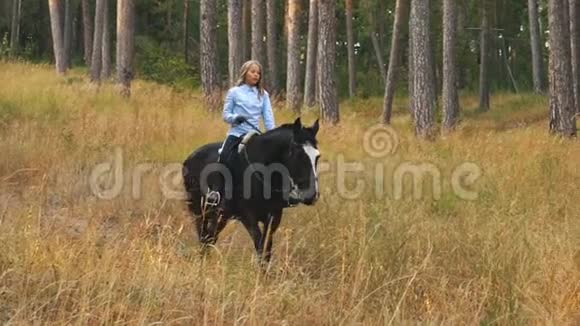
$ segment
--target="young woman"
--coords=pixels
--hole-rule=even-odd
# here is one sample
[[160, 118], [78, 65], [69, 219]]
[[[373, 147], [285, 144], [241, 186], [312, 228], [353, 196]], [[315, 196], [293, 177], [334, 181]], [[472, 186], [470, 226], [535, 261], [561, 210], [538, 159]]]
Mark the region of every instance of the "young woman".
[[[219, 161], [229, 167], [229, 160], [234, 146], [239, 143], [241, 137], [259, 126], [260, 119], [263, 119], [266, 130], [270, 130], [275, 128], [275, 122], [270, 100], [269, 95], [264, 89], [261, 82], [262, 78], [262, 66], [258, 61], [250, 60], [242, 65], [240, 77], [235, 87], [231, 88], [226, 95], [223, 113], [223, 120], [231, 125], [221, 149]], [[223, 185], [218, 182], [208, 192], [206, 199], [206, 203], [211, 206], [216, 206], [220, 204]]]

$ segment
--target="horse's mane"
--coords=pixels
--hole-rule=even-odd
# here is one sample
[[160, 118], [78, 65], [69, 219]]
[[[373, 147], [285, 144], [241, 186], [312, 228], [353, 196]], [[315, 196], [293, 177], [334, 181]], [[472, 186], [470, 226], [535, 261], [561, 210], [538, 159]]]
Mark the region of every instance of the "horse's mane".
[[315, 136], [313, 132], [309, 128], [302, 126], [300, 134], [295, 137], [294, 132], [294, 123], [286, 123], [288, 124], [283, 124], [273, 129], [266, 132], [259, 136], [260, 138], [263, 137], [265, 138], [270, 137], [289, 137], [289, 139], [297, 138], [295, 141], [299, 143], [305, 143], [309, 142], [316, 147], [317, 145], [317, 141]]

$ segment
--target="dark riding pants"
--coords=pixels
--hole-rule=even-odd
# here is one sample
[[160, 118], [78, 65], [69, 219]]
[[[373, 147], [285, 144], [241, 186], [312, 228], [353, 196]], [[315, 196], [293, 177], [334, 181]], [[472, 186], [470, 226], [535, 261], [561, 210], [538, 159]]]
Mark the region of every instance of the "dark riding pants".
[[231, 135], [229, 135], [224, 142], [221, 152], [219, 156], [218, 162], [222, 163], [229, 167], [231, 160], [235, 154], [235, 153], [232, 152], [237, 149], [235, 149], [236, 145], [240, 143], [241, 138]]
[[225, 180], [226, 175], [219, 173], [210, 173], [208, 180], [208, 184], [211, 189], [219, 192], [223, 199], [230, 200], [228, 193], [232, 193], [234, 189], [225, 189], [226, 185], [232, 185], [236, 184], [234, 178], [236, 174], [235, 168], [236, 164], [235, 159], [237, 156], [236, 149], [241, 140], [240, 137], [229, 135], [225, 140], [218, 159], [218, 163], [224, 164], [229, 172], [231, 177], [230, 180]]

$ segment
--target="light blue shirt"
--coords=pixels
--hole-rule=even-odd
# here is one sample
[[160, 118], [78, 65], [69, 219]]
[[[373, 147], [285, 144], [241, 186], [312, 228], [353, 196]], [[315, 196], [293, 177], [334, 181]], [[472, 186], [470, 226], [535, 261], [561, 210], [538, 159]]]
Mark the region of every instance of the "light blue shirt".
[[270, 130], [275, 128], [275, 123], [270, 100], [269, 95], [265, 90], [263, 96], [258, 96], [258, 91], [257, 87], [252, 87], [244, 83], [243, 85], [231, 88], [226, 95], [223, 113], [223, 120], [231, 125], [228, 134], [239, 137], [249, 132], [255, 130], [247, 123], [243, 123], [239, 125], [234, 125], [236, 117], [240, 116], [244, 116], [248, 118], [248, 122], [259, 128], [260, 119], [263, 118], [266, 130]]

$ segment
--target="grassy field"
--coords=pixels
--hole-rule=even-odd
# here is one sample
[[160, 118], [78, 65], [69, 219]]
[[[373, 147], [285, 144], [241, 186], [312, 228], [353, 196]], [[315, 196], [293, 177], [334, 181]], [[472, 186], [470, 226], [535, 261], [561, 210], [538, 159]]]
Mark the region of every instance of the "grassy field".
[[[179, 92], [154, 84], [136, 81], [130, 101], [119, 99], [112, 86], [104, 85], [97, 94], [79, 71], [58, 79], [50, 66], [0, 63], [0, 314], [0, 324], [115, 324], [254, 325], [493, 324], [509, 325], [580, 324], [580, 143], [550, 136], [547, 131], [547, 99], [530, 95], [494, 94], [491, 113], [475, 114], [476, 96], [462, 96], [463, 121], [456, 133], [430, 142], [417, 141], [413, 135], [403, 98], [397, 99], [393, 129], [387, 133], [392, 148], [381, 156], [380, 140], [371, 135], [380, 113], [382, 98], [342, 102], [340, 127], [323, 126], [319, 135], [323, 169], [321, 173], [322, 198], [315, 207], [301, 207], [287, 210], [275, 239], [274, 261], [267, 275], [258, 271], [249, 237], [241, 225], [232, 222], [206, 260], [200, 257], [192, 223], [182, 201], [176, 198], [181, 186], [178, 167], [196, 146], [222, 139], [227, 128], [218, 115], [203, 112], [199, 93]], [[434, 183], [419, 183], [420, 198], [414, 197], [410, 178], [403, 179], [403, 191], [397, 195], [397, 170], [422, 164], [440, 175]], [[96, 179], [98, 189], [107, 190], [108, 199], [98, 197], [92, 176], [108, 162], [117, 167], [116, 173]], [[293, 116], [277, 104], [277, 123], [293, 121]], [[360, 172], [342, 175], [344, 165], [356, 163]], [[316, 112], [305, 112], [303, 121], [313, 123]], [[457, 190], [457, 182], [474, 197], [469, 199]], [[457, 179], [457, 171], [463, 167], [468, 173]]]

